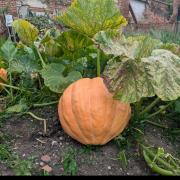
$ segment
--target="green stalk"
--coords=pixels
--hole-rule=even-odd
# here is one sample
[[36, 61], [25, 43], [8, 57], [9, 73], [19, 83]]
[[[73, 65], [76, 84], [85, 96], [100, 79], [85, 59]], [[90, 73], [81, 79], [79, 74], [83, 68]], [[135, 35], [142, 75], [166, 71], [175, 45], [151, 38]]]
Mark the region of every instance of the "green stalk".
[[9, 96], [11, 97], [11, 95], [10, 91], [6, 88], [4, 86], [4, 89]]
[[146, 122], [157, 127], [165, 129], [168, 129], [168, 127], [164, 126], [154, 122], [147, 120], [144, 121]]
[[152, 114], [147, 117], [149, 119], [159, 114], [165, 110], [175, 102], [171, 102], [158, 111]]
[[32, 106], [36, 108], [37, 107], [42, 107], [56, 104], [58, 103], [58, 101], [54, 101], [52, 102], [39, 104], [35, 104]]
[[11, 72], [9, 76], [10, 82], [10, 88], [9, 86], [10, 90], [10, 93], [12, 100], [14, 99], [13, 94], [12, 81], [12, 76]]
[[135, 104], [135, 117], [138, 118], [140, 117], [140, 112], [142, 108], [143, 99], [140, 100], [140, 101]]
[[46, 64], [43, 59], [42, 56], [37, 47], [36, 46], [36, 50], [41, 61], [41, 62], [43, 69], [46, 65]]
[[166, 176], [174, 176], [174, 173], [171, 171], [166, 170], [159, 167], [154, 163], [153, 163], [149, 157], [148, 157], [147, 153], [143, 150], [143, 155], [147, 163], [153, 171], [159, 174]]
[[176, 134], [180, 134], [180, 129], [176, 130], [171, 131], [171, 133]]
[[100, 77], [101, 73], [101, 53], [100, 49], [97, 49], [97, 77]]
[[2, 83], [0, 83], [0, 86], [3, 86], [8, 88], [17, 90], [22, 91], [21, 89], [15, 86], [10, 85]]
[[[157, 157], [156, 160], [163, 165], [168, 169], [172, 171], [174, 170], [174, 167], [173, 167], [168, 163], [161, 158], [159, 157]], [[145, 145], [141, 145], [144, 151], [146, 151], [153, 159], [156, 155], [156, 154], [150, 150], [148, 150], [150, 149], [144, 146]]]
[[143, 116], [144, 115], [152, 109], [160, 100], [160, 99], [158, 96], [152, 103], [143, 110], [140, 114], [140, 116]]

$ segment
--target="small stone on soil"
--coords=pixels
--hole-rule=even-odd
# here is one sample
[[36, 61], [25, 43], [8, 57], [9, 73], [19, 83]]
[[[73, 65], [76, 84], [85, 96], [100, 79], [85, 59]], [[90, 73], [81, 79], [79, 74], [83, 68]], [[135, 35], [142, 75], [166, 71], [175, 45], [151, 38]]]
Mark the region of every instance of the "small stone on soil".
[[42, 167], [46, 164], [44, 162], [40, 162], [40, 166]]
[[49, 173], [52, 172], [52, 168], [48, 165], [47, 165], [43, 167], [42, 166], [42, 170], [43, 170]]
[[62, 137], [59, 138], [61, 142], [62, 141], [65, 139]]
[[41, 159], [43, 162], [47, 162], [46, 163], [51, 161], [51, 160], [50, 156], [46, 155], [45, 155], [41, 157]]
[[52, 141], [52, 146], [57, 146], [58, 144], [58, 142], [56, 141]]

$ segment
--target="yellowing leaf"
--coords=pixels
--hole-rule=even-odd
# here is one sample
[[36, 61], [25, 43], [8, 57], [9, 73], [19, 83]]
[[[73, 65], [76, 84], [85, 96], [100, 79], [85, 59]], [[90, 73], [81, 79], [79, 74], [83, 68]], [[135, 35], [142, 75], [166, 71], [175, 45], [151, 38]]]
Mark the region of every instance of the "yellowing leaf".
[[104, 31], [109, 30], [118, 29], [122, 26], [126, 25], [127, 23], [126, 19], [122, 16], [114, 0], [74, 0], [70, 7], [68, 9], [63, 15], [57, 18], [67, 26], [76, 31], [86, 35], [90, 37], [92, 37], [97, 33], [100, 31]]
[[17, 33], [20, 39], [24, 44], [28, 46], [32, 46], [36, 40], [37, 40], [39, 31], [38, 30], [35, 26], [30, 23], [29, 22], [22, 19], [18, 19], [13, 22], [13, 27], [14, 29]]

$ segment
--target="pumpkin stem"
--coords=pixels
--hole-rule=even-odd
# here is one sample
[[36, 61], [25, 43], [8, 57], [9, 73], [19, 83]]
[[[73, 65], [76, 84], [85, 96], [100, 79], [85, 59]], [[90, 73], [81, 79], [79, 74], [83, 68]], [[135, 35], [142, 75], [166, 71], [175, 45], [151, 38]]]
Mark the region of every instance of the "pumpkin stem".
[[161, 113], [174, 103], [174, 101], [173, 101], [169, 103], [165, 106], [156, 112], [148, 116], [147, 119], [149, 119]]
[[143, 110], [140, 114], [140, 116], [143, 116], [153, 108], [160, 100], [160, 99], [158, 96], [152, 103]]

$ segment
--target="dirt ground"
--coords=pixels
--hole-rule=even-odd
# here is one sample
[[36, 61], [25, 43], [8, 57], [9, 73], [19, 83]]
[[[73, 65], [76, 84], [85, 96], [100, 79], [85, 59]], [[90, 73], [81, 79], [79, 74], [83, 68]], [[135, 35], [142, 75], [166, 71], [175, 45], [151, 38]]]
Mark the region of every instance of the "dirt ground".
[[[34, 113], [40, 117], [48, 119], [48, 134], [45, 138], [42, 134], [43, 130], [43, 124], [38, 121], [33, 119], [29, 116], [18, 117], [14, 116], [13, 118], [8, 119], [2, 128], [0, 128], [0, 132], [8, 135], [11, 140], [10, 144], [14, 152], [18, 154], [22, 159], [26, 159], [30, 157], [35, 157], [33, 162], [36, 168], [33, 174], [39, 175], [42, 167], [44, 167], [47, 163], [52, 169], [51, 175], [65, 175], [63, 167], [63, 159], [70, 148], [74, 150], [77, 154], [75, 157], [77, 164], [77, 175], [155, 175], [147, 166], [142, 156], [139, 156], [139, 152], [136, 146], [130, 148], [128, 152], [128, 168], [123, 168], [120, 162], [116, 158], [120, 150], [117, 146], [113, 141], [104, 146], [98, 147], [94, 147], [89, 148], [78, 143], [65, 134], [61, 127], [59, 122], [57, 113], [56, 108], [52, 107], [48, 107], [42, 109], [34, 110]], [[161, 130], [157, 128], [151, 127], [148, 125], [145, 131], [145, 136], [152, 144], [164, 147], [166, 151], [172, 153], [176, 153], [180, 146], [177, 144], [174, 145], [170, 143], [168, 139], [161, 134], [163, 134]], [[14, 175], [14, 172], [5, 165], [4, 163], [0, 162], [0, 169], [1, 175]], [[46, 155], [51, 159], [46, 162], [42, 162], [42, 156]], [[77, 153], [82, 151], [83, 153]]]

